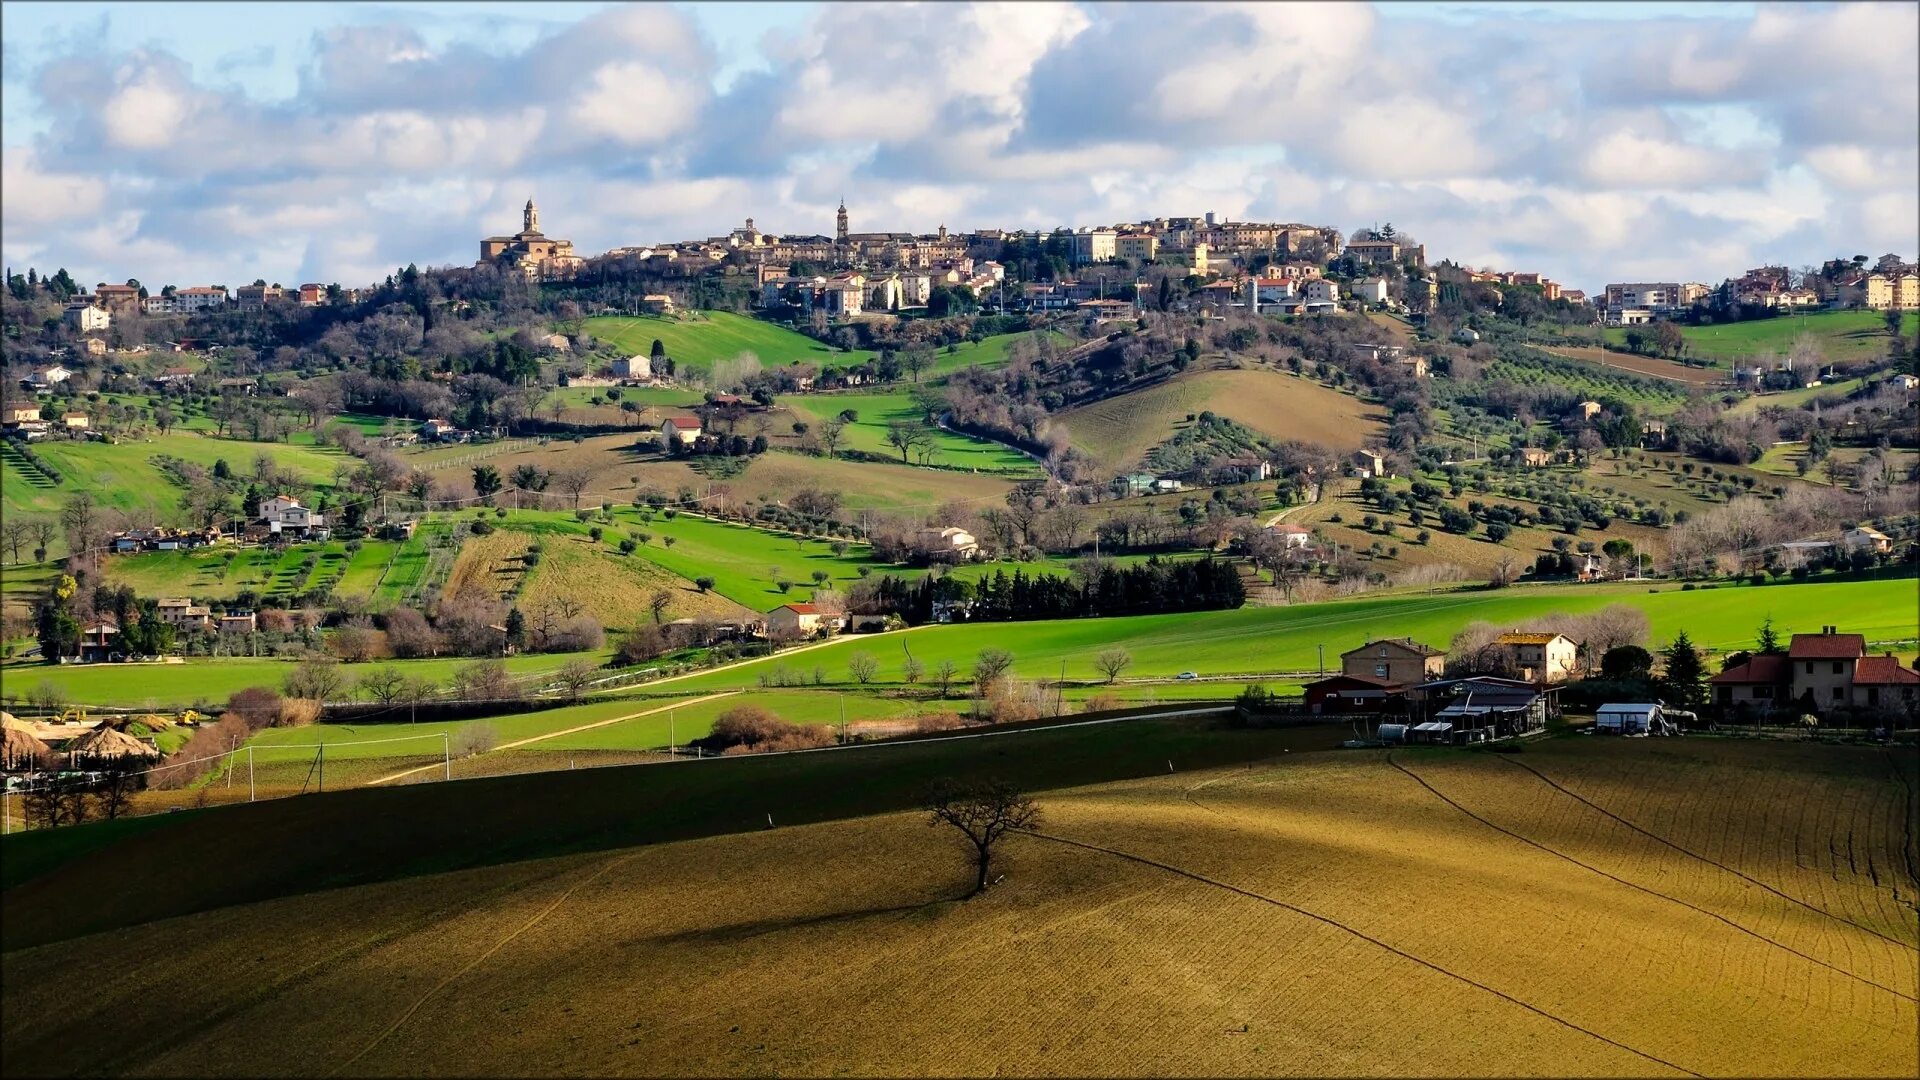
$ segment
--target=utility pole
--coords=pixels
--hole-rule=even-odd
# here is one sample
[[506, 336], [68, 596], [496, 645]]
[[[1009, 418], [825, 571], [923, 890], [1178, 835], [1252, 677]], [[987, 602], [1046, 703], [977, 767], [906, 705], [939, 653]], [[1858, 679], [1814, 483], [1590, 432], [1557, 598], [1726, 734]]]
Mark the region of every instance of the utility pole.
[[254, 747], [249, 744], [249, 802], [255, 801]]
[[670, 707], [669, 713], [670, 735], [670, 742], [669, 751], [670, 757], [674, 756], [676, 752], [675, 710]]
[[444, 778], [449, 781], [451, 780], [450, 761], [450, 743], [449, 734], [444, 731], [441, 733], [443, 741], [443, 756]]
[[1318, 674], [1324, 676], [1324, 643], [1319, 643], [1317, 647], [1319, 659], [1318, 662]]

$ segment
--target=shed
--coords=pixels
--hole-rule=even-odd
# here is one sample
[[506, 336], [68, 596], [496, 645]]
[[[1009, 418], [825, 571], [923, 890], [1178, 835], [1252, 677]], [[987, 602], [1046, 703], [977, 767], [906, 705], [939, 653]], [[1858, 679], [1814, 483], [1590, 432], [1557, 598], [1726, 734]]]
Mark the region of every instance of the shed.
[[1408, 735], [1408, 741], [1421, 744], [1447, 744], [1451, 742], [1453, 724], [1440, 721], [1428, 721], [1413, 726]]
[[1602, 733], [1623, 735], [1648, 734], [1662, 727], [1661, 706], [1656, 703], [1623, 703], [1619, 704], [1605, 704], [1596, 709], [1596, 730]]

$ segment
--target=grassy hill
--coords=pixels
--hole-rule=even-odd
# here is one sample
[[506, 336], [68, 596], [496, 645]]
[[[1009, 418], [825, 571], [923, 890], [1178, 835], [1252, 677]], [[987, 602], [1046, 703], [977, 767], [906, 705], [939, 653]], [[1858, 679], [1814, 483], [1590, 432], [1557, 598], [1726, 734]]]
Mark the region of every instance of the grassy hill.
[[[497, 1073], [1047, 1075], [1660, 1074], [1911, 1075], [1916, 1068], [1914, 895], [1912, 838], [1899, 827], [1914, 763], [1864, 748], [1717, 741], [1546, 740], [1513, 757], [1452, 751], [1332, 752], [1327, 729], [1237, 732], [1162, 721], [856, 751], [565, 773], [306, 798], [125, 823], [117, 842], [6, 893], [3, 1032], [12, 1070], [27, 1074]], [[998, 773], [1040, 794], [1040, 832], [1008, 840], [993, 889], [958, 903], [964, 872], [953, 838], [904, 809], [931, 776]], [[7, 840], [8, 854], [43, 865], [55, 836]], [[31, 948], [21, 946], [130, 922], [140, 926]], [[168, 1023], [127, 1022], [165, 1001]]]
[[583, 330], [625, 355], [648, 354], [654, 340], [659, 339], [675, 363], [705, 370], [714, 362], [751, 352], [768, 368], [804, 360], [824, 366], [845, 366], [869, 360], [873, 354], [865, 351], [844, 352], [785, 328], [746, 316], [722, 311], [703, 311], [679, 318], [606, 316], [584, 320]]
[[[1812, 336], [1827, 362], [1877, 358], [1885, 355], [1888, 341], [1882, 314], [1870, 311], [1824, 311], [1815, 313], [1708, 326], [1682, 327], [1689, 355], [1713, 359], [1722, 363], [1771, 355], [1785, 355], [1803, 334]], [[1920, 326], [1920, 315], [1907, 315], [1901, 332], [1910, 338]], [[1609, 344], [1625, 347], [1625, 328], [1607, 329]]]
[[[847, 425], [842, 434], [843, 448], [898, 459], [899, 451], [885, 442], [890, 423], [923, 421], [926, 414], [907, 389], [890, 392], [861, 393], [845, 392], [801, 396], [785, 399], [795, 414], [803, 416], [815, 427], [849, 409], [856, 411], [857, 419]], [[933, 435], [935, 451], [924, 463], [952, 469], [1026, 476], [1039, 475], [1038, 465], [1025, 455], [1001, 444], [942, 430]], [[917, 451], [912, 462], [922, 463]]]
[[1383, 434], [1384, 414], [1377, 408], [1307, 378], [1269, 370], [1216, 370], [1183, 375], [1156, 386], [1060, 413], [1056, 420], [1067, 424], [1073, 443], [1117, 471], [1135, 465], [1151, 447], [1167, 439], [1190, 415], [1210, 410], [1271, 437], [1319, 443], [1340, 450], [1357, 450], [1368, 437]]

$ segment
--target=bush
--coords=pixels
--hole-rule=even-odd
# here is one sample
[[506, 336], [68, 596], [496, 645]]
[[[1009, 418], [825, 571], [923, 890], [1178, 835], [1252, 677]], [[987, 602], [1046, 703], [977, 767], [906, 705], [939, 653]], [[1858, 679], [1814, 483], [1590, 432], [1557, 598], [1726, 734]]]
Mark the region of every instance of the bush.
[[919, 714], [912, 718], [914, 725], [913, 730], [915, 734], [931, 734], [955, 730], [965, 727], [965, 723], [959, 715], [945, 712]]

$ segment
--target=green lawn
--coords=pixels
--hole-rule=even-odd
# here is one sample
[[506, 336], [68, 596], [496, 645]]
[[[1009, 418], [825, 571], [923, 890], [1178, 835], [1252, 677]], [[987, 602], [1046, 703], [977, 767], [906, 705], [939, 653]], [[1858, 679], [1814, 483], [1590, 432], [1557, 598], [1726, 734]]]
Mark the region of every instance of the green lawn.
[[[24, 696], [44, 680], [55, 684], [69, 701], [88, 705], [141, 708], [151, 703], [156, 707], [188, 706], [203, 700], [220, 704], [235, 691], [254, 686], [279, 688], [295, 663], [292, 659], [199, 658], [176, 664], [133, 664], [67, 665], [15, 664], [0, 670], [9, 693]], [[585, 657], [600, 662], [608, 658], [608, 649], [592, 653], [523, 655], [503, 660], [510, 672], [523, 676], [556, 670], [570, 660]], [[442, 658], [392, 662], [408, 674], [444, 685], [456, 668], [473, 661], [469, 658]], [[341, 669], [351, 680], [372, 665], [349, 665]]]
[[[918, 374], [921, 382], [935, 381], [969, 366], [992, 368], [1006, 364], [1009, 347], [1019, 339], [1031, 336], [1035, 332], [1019, 332], [989, 336], [978, 342], [965, 341], [957, 343], [950, 349], [944, 346], [936, 350], [934, 364]], [[1054, 331], [1051, 335], [1056, 348], [1063, 351], [1071, 346], [1073, 339]]]
[[[653, 538], [635, 554], [691, 581], [705, 575], [714, 578], [714, 591], [751, 609], [765, 611], [784, 603], [806, 600], [812, 593], [811, 573], [824, 569], [841, 588], [858, 578], [858, 568], [864, 564], [878, 571], [885, 566], [873, 561], [865, 545], [851, 545], [845, 555], [835, 556], [828, 542], [797, 539], [742, 525], [728, 524], [682, 514], [669, 521], [664, 513], [654, 513], [652, 522], [644, 522], [634, 507], [615, 508], [616, 528], [625, 533], [648, 532]], [[787, 594], [780, 593], [774, 583], [774, 567], [797, 585]], [[567, 517], [564, 526], [577, 524]]]
[[1735, 414], [1751, 412], [1770, 406], [1791, 409], [1803, 407], [1817, 400], [1829, 405], [1838, 405], [1865, 383], [1866, 379], [1849, 379], [1814, 387], [1746, 396], [1728, 410]]
[[[899, 461], [899, 451], [885, 442], [889, 425], [897, 421], [924, 423], [925, 413], [908, 390], [898, 389], [889, 393], [840, 392], [786, 398], [785, 402], [797, 414], [804, 414], [816, 426], [851, 408], [858, 417], [847, 425], [842, 434], [843, 449], [869, 452]], [[925, 463], [948, 468], [1037, 475], [1039, 466], [1024, 454], [1000, 444], [937, 429], [933, 433], [935, 451]], [[911, 463], [922, 464], [917, 450]]]
[[789, 329], [750, 317], [722, 311], [706, 311], [683, 318], [607, 316], [585, 319], [585, 332], [627, 354], [646, 354], [657, 338], [677, 364], [705, 371], [716, 361], [751, 352], [766, 367], [782, 366], [803, 360], [825, 367], [845, 366], [860, 363], [874, 356], [870, 351], [842, 352]]
[[[283, 596], [332, 582], [337, 592], [373, 594], [373, 585], [399, 545], [388, 541], [362, 541], [358, 551], [348, 553], [346, 542], [332, 541], [323, 544], [291, 546], [277, 556], [265, 548], [220, 546], [189, 551], [152, 552], [110, 557], [104, 563], [107, 575], [114, 583], [129, 585], [141, 596], [187, 596], [199, 600], [226, 600], [247, 589]], [[308, 572], [300, 568], [308, 555], [316, 556], [316, 565]]]
[[1321, 644], [1329, 667], [1338, 670], [1338, 654], [1379, 636], [1410, 636], [1442, 649], [1469, 622], [1481, 620], [1501, 625], [1555, 612], [1580, 613], [1620, 602], [1646, 611], [1656, 646], [1685, 628], [1704, 649], [1730, 650], [1751, 644], [1755, 629], [1770, 614], [1780, 632], [1811, 631], [1828, 622], [1876, 641], [1911, 641], [1916, 635], [1912, 577], [1897, 580], [1730, 587], [1684, 592], [1670, 583], [1651, 593], [1645, 585], [1542, 587], [1345, 601], [1317, 604], [1119, 618], [936, 626], [890, 635], [860, 636], [787, 658], [777, 656], [664, 684], [677, 691], [756, 686], [761, 671], [782, 666], [801, 674], [821, 665], [831, 677], [846, 682], [846, 656], [861, 649], [881, 660], [877, 682], [898, 683], [906, 649], [930, 671], [950, 659], [964, 678], [981, 650], [994, 646], [1014, 653], [1014, 674], [1039, 680], [1065, 676], [1076, 681], [1099, 679], [1093, 655], [1108, 645], [1126, 646], [1135, 660], [1126, 677], [1171, 676], [1185, 670], [1218, 675], [1316, 670]]
[[[1721, 361], [1742, 360], [1773, 354], [1785, 355], [1803, 333], [1815, 337], [1823, 356], [1828, 362], [1884, 357], [1888, 341], [1882, 314], [1870, 311], [1824, 311], [1807, 314], [1698, 327], [1682, 327], [1688, 355]], [[1903, 325], [1903, 334], [1910, 337], [1920, 325], [1920, 315], [1909, 315]], [[1625, 328], [1607, 330], [1609, 343], [1625, 347]]]
[[[458, 721], [335, 724], [329, 723], [262, 731], [247, 742], [254, 747], [256, 764], [309, 760], [315, 756], [314, 744], [325, 744], [329, 761], [440, 756], [444, 733], [458, 752], [460, 741], [478, 727], [490, 731], [496, 745], [670, 706], [678, 699], [610, 699], [559, 708]], [[667, 744], [667, 714], [661, 713], [658, 741], [651, 741], [651, 727], [641, 727], [650, 717], [577, 734], [568, 739], [587, 739], [602, 732], [625, 732], [627, 737], [607, 736], [598, 748], [649, 749]], [[529, 745], [528, 750], [584, 749], [589, 747], [556, 740]], [[693, 737], [705, 734], [718, 710], [714, 710], [703, 723], [689, 720], [699, 728]]]

